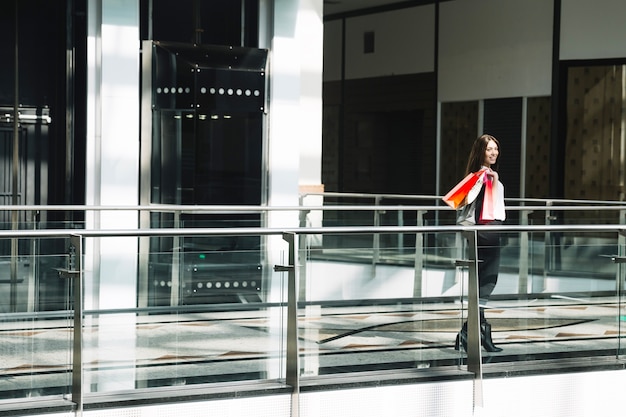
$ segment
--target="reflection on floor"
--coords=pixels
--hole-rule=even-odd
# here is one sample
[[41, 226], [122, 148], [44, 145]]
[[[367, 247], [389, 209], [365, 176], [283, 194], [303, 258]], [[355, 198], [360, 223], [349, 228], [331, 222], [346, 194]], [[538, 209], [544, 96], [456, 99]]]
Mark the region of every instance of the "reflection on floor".
[[[274, 307], [258, 311], [229, 311], [206, 313], [170, 314], [136, 316], [131, 314], [86, 317], [83, 346], [84, 377], [90, 392], [103, 392], [157, 386], [282, 378], [284, 374], [285, 328], [285, 309]], [[380, 369], [427, 368], [461, 363], [465, 353], [453, 349], [454, 339], [464, 320], [460, 305], [453, 302], [342, 307], [308, 306], [301, 311], [299, 329], [302, 375], [306, 376]], [[619, 318], [626, 313], [618, 309], [618, 300], [609, 297], [588, 299], [543, 299], [494, 302], [486, 315], [493, 328], [494, 342], [505, 350], [496, 354], [483, 354], [491, 360], [514, 361], [531, 357], [535, 360], [545, 357], [616, 355], [626, 323]], [[71, 382], [72, 335], [70, 319], [12, 321], [8, 314], [0, 325], [0, 399], [28, 396], [67, 393]]]

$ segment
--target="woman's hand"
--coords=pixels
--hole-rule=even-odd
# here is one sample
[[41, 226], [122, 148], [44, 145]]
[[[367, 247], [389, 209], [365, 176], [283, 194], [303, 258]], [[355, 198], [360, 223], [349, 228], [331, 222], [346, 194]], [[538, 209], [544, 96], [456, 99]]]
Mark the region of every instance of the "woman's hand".
[[497, 172], [490, 169], [487, 169], [486, 174], [492, 181], [493, 182], [495, 183], [499, 181], [499, 176]]

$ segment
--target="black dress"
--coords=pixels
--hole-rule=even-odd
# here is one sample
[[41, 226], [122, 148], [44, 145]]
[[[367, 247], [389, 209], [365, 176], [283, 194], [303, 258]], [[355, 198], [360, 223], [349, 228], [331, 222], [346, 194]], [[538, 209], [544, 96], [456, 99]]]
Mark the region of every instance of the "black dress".
[[[478, 270], [478, 280], [480, 305], [485, 304], [494, 290], [498, 277], [500, 262], [500, 255], [501, 249], [500, 234], [496, 232], [490, 232], [477, 230]], [[501, 220], [496, 220], [480, 223], [479, 220], [483, 205], [485, 185], [482, 188], [476, 199], [475, 214], [476, 225], [482, 224], [495, 225], [503, 224]]]

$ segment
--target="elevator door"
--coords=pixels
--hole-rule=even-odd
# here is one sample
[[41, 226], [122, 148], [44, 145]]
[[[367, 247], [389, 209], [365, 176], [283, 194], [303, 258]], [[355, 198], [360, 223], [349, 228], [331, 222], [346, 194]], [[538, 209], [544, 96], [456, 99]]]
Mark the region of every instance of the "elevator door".
[[[17, 129], [13, 121], [14, 110], [10, 108], [0, 108], [0, 112], [5, 116], [0, 121], [0, 205], [34, 205], [47, 203], [48, 167], [47, 163], [48, 145], [48, 127], [51, 120], [47, 108], [19, 107]], [[55, 268], [59, 267], [60, 257], [52, 255], [58, 242], [28, 239], [2, 239], [0, 243], [0, 312], [21, 312], [53, 309], [65, 305], [64, 297], [66, 286], [59, 278]], [[0, 212], [0, 228], [4, 230], [32, 230], [46, 227], [47, 215], [44, 211], [18, 211], [15, 216], [8, 209]], [[13, 154], [17, 143], [17, 155]]]
[[[263, 152], [263, 129], [265, 94], [265, 63], [267, 51], [257, 49], [155, 42], [151, 47], [152, 59], [150, 63], [151, 117], [150, 172], [150, 203], [162, 205], [244, 205], [257, 206], [262, 204]], [[263, 294], [260, 237], [211, 237], [153, 238], [150, 245], [151, 261], [146, 289], [148, 305], [170, 305], [208, 303], [247, 302], [261, 299]], [[179, 217], [170, 213], [153, 211], [150, 220], [152, 227], [260, 227], [262, 222], [261, 214], [214, 214], [182, 213]]]

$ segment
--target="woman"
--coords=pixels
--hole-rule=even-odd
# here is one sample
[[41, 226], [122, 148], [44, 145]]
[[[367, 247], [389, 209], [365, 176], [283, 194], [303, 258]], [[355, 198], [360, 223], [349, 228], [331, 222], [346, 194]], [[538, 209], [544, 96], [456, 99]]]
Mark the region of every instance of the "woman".
[[[466, 204], [475, 206], [469, 223], [479, 225], [499, 225], [505, 220], [504, 197], [504, 187], [500, 181], [497, 170], [500, 147], [499, 142], [496, 138], [490, 135], [484, 134], [476, 139], [472, 147], [467, 164], [466, 174], [483, 171], [482, 179], [468, 195]], [[500, 238], [497, 232], [478, 231], [477, 235], [478, 257], [478, 276], [480, 315], [481, 341], [483, 348], [490, 352], [498, 352], [503, 350], [493, 344], [491, 334], [491, 326], [485, 319], [484, 307], [493, 291], [497, 282], [500, 262]], [[467, 322], [465, 322], [457, 337], [455, 345], [456, 349], [467, 348]], [[485, 197], [485, 191], [488, 186], [492, 188], [487, 192], [492, 194], [493, 213], [483, 213]], [[463, 224], [467, 224], [467, 218]]]

